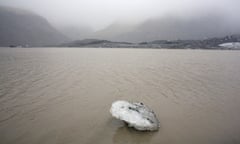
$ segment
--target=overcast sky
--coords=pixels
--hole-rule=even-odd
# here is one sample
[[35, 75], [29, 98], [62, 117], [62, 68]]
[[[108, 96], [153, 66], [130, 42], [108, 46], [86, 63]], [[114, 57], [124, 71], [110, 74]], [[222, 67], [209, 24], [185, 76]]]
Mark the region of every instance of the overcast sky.
[[100, 29], [114, 22], [119, 22], [134, 23], [143, 21], [150, 18], [163, 17], [167, 15], [174, 15], [186, 18], [203, 14], [217, 13], [222, 14], [228, 15], [230, 17], [234, 17], [240, 13], [240, 0], [0, 0], [0, 5], [4, 5], [22, 8], [30, 10], [35, 12], [45, 17], [52, 23], [55, 25], [76, 25], [89, 26], [95, 29]]

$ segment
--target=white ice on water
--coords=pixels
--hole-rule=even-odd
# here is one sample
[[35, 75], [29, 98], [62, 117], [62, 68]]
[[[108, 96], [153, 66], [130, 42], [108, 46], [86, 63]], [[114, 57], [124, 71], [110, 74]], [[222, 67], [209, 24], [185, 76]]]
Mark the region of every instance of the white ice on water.
[[132, 127], [138, 130], [143, 131], [149, 130], [150, 131], [158, 130], [160, 125], [159, 121], [156, 116], [154, 112], [142, 103], [132, 103], [125, 101], [117, 101], [113, 103], [112, 104], [112, 108], [111, 106], [110, 112], [112, 115], [114, 117], [118, 119], [122, 120], [127, 123], [129, 127]]
[[227, 43], [223, 43], [218, 46], [228, 48], [236, 49], [240, 49], [240, 42], [231, 42]]

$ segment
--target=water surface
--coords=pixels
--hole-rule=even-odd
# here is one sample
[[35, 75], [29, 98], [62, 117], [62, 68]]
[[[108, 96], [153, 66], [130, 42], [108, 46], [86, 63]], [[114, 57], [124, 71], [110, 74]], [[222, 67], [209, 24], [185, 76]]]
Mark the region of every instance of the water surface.
[[[240, 51], [180, 50], [128, 49], [79, 49], [36, 48], [32, 49], [0, 49], [0, 144], [7, 144], [97, 144], [143, 144], [147, 143], [154, 144], [162, 143], [167, 144], [225, 144], [240, 143]], [[109, 112], [111, 103], [116, 100], [141, 101], [153, 109], [160, 120], [161, 126], [158, 132], [142, 133], [126, 127], [123, 123], [112, 118]]]

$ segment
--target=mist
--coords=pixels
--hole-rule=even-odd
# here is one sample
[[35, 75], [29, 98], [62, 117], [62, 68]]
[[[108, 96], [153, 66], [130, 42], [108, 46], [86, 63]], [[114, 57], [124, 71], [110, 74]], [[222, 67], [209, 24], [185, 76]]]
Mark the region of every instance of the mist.
[[187, 20], [193, 17], [201, 17], [201, 15], [207, 15], [213, 13], [221, 16], [225, 19], [230, 23], [239, 24], [240, 22], [240, 17], [238, 14], [240, 11], [239, 7], [240, 5], [240, 1], [238, 0], [170, 0], [167, 1], [163, 0], [50, 0], [52, 1], [46, 0], [1, 0], [0, 5], [26, 9], [34, 12], [46, 18], [49, 22], [55, 26], [60, 27], [82, 27], [91, 29], [95, 31], [103, 29], [109, 25], [116, 22], [126, 24], [136, 24], [141, 23], [149, 19], [161, 18], [170, 15]]

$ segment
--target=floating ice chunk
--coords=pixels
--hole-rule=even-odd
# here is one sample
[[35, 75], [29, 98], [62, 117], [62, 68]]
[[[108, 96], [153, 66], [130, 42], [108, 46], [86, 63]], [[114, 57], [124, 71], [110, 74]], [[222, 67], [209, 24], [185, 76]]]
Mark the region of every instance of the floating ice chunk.
[[126, 101], [117, 101], [113, 103], [112, 104], [112, 108], [111, 106], [110, 112], [112, 115], [114, 117], [118, 119], [122, 120], [127, 123], [129, 127], [133, 127], [138, 130], [143, 131], [147, 130], [151, 131], [158, 130], [160, 125], [159, 121], [156, 116], [154, 112], [142, 103], [130, 103]]

